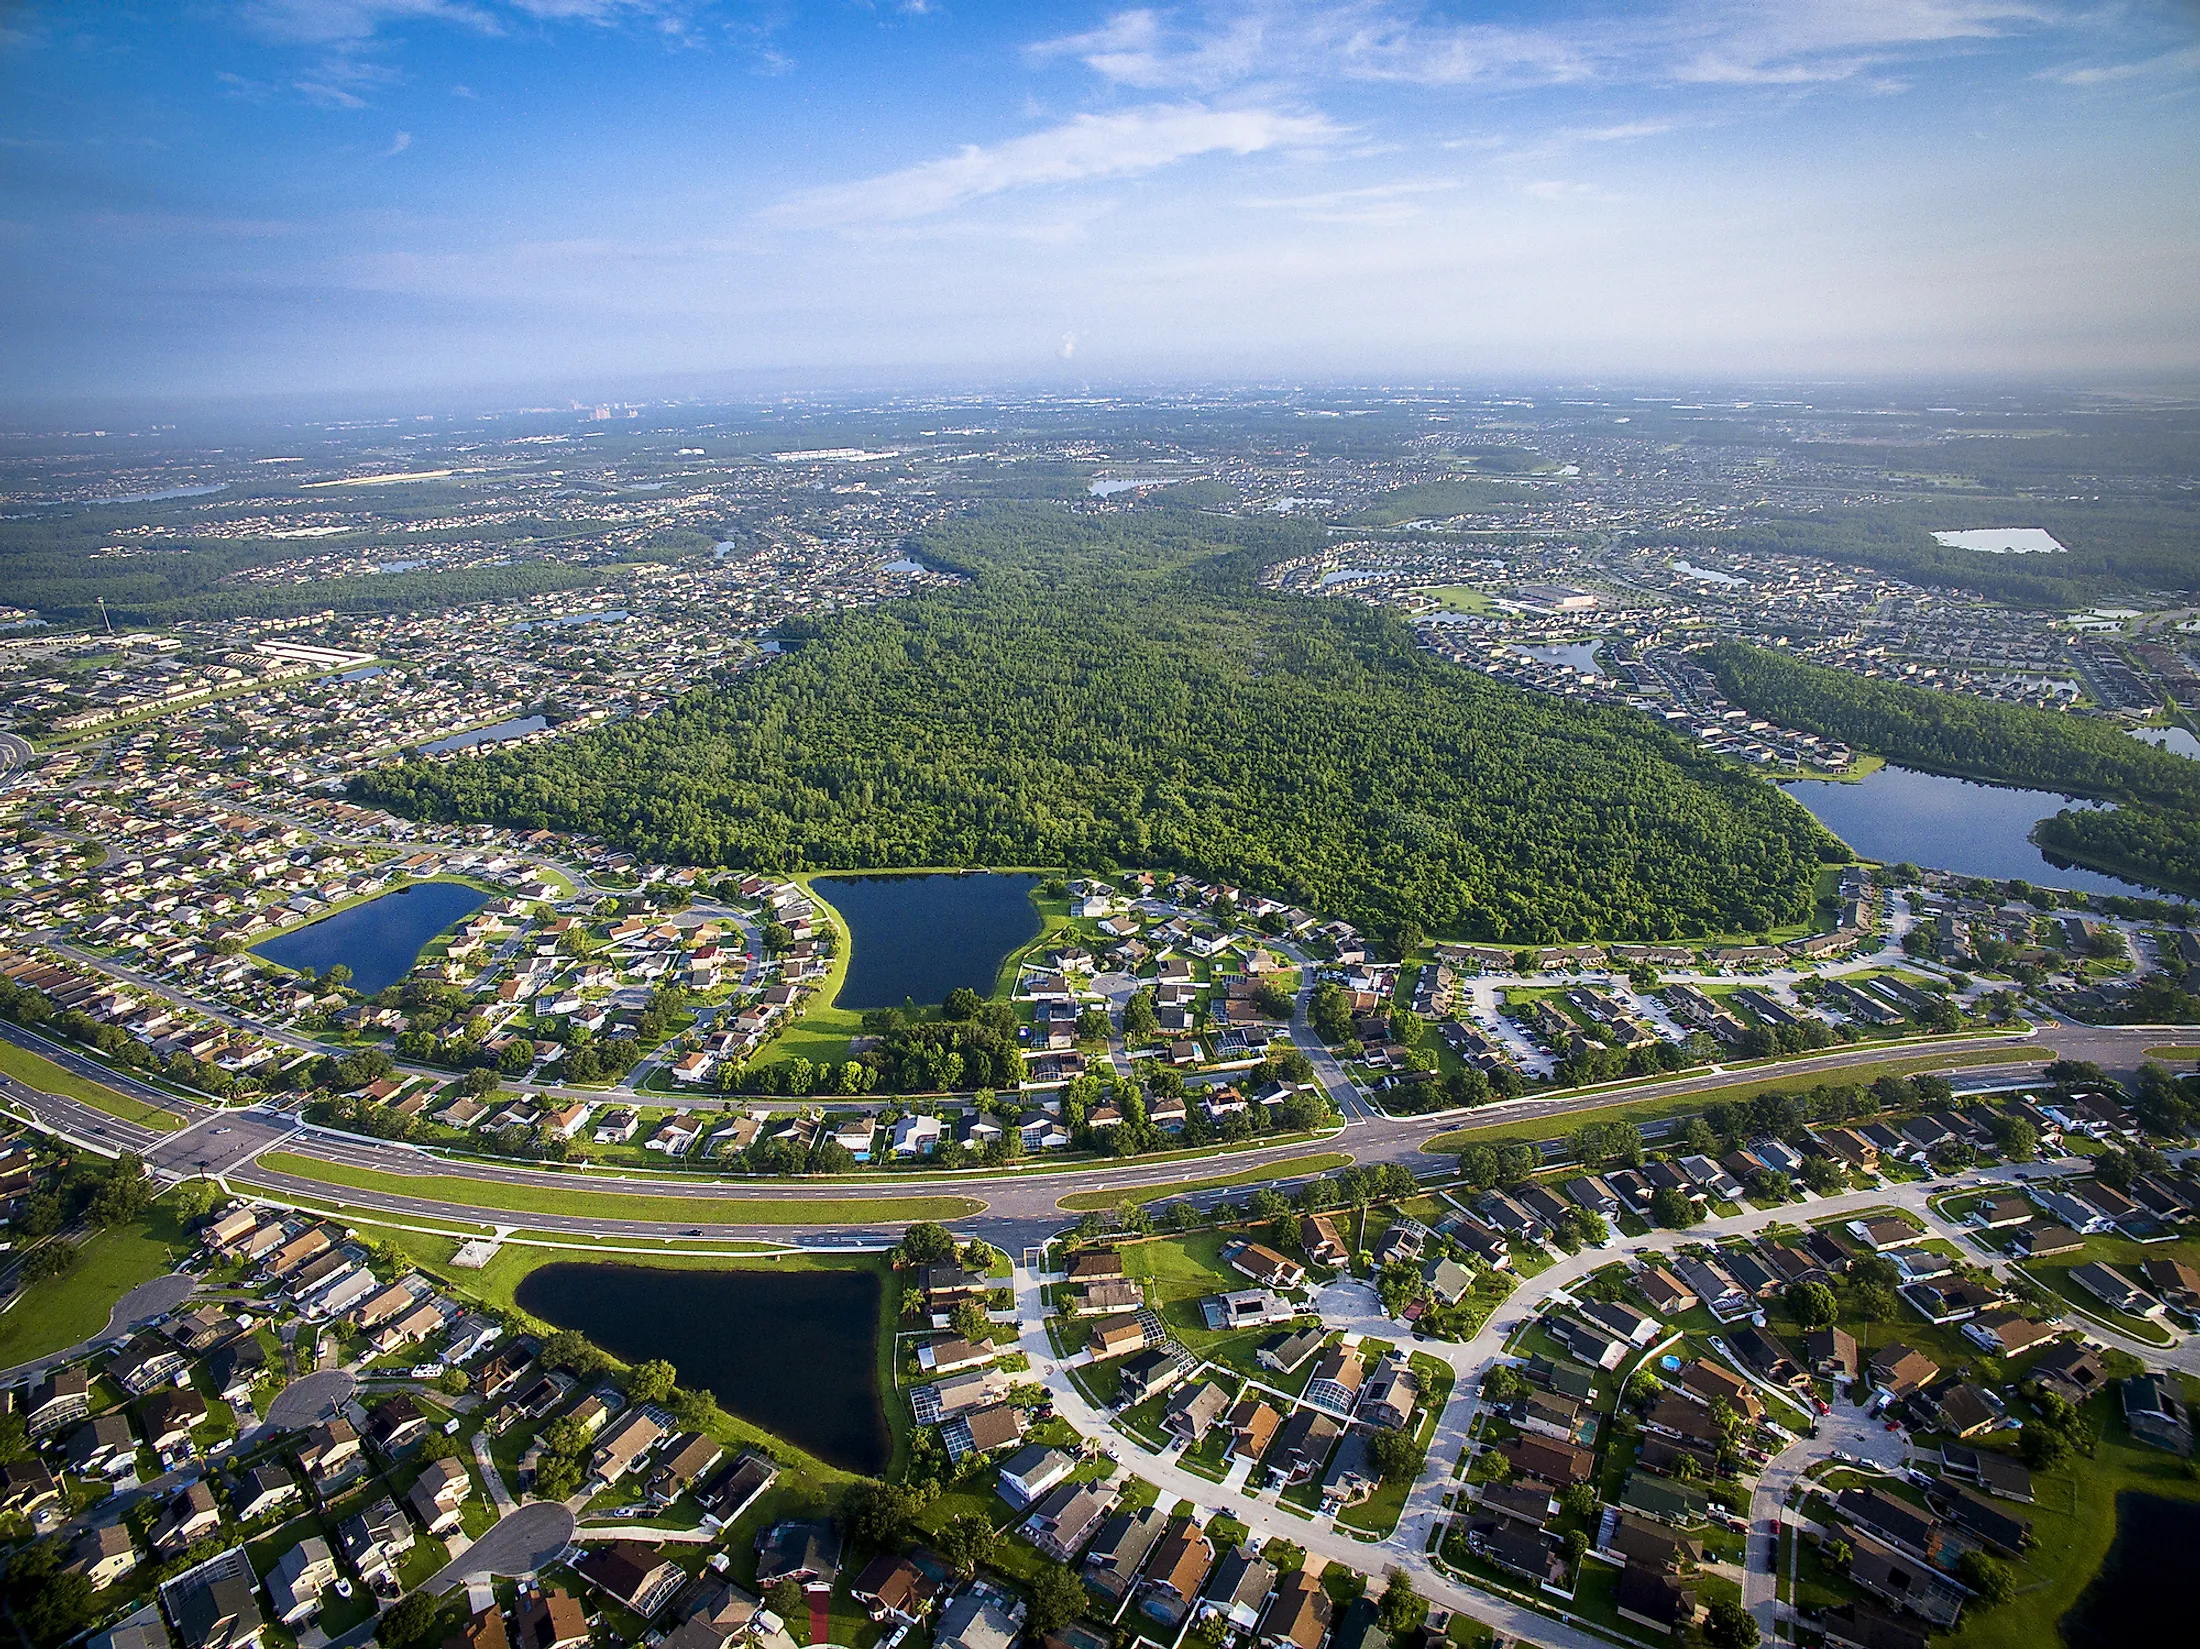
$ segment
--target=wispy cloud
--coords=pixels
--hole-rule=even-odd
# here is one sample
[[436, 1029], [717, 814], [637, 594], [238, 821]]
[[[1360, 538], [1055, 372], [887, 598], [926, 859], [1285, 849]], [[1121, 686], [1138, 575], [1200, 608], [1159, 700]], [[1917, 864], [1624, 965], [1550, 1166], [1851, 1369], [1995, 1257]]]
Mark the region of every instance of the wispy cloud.
[[1212, 89], [1249, 80], [1342, 79], [1432, 86], [1549, 85], [1584, 82], [1798, 85], [1851, 79], [1919, 51], [1985, 39], [2065, 19], [2068, 9], [2054, 0], [1783, 0], [1775, 6], [1744, 0], [1679, 0], [1663, 6], [1589, 8], [1530, 25], [1460, 22], [1437, 16], [1413, 0], [1213, 0], [1183, 12], [1138, 7], [1117, 12], [1095, 29], [1037, 43], [1030, 52], [1040, 62], [1074, 58], [1115, 83], [1151, 89], [1178, 86]]
[[2200, 46], [2193, 46], [2137, 60], [2108, 64], [2076, 65], [2045, 71], [2035, 78], [2051, 80], [2074, 87], [2086, 87], [2113, 84], [2129, 80], [2200, 69]]
[[765, 210], [762, 221], [778, 227], [807, 228], [898, 222], [930, 216], [1014, 189], [1136, 177], [1202, 154], [1225, 153], [1243, 156], [1278, 148], [1329, 144], [1344, 135], [1344, 129], [1321, 117], [1250, 108], [1219, 109], [1193, 104], [1148, 105], [1109, 114], [1085, 114], [1056, 126], [989, 146], [970, 145], [954, 155], [855, 182], [806, 191]]
[[394, 133], [392, 140], [383, 153], [385, 158], [393, 157], [410, 148], [413, 140], [410, 131], [400, 130]]

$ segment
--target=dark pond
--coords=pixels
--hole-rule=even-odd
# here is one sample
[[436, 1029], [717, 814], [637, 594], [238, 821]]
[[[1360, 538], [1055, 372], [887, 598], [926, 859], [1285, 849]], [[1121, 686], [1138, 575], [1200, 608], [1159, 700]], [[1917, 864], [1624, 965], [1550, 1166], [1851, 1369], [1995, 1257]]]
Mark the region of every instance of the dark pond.
[[1914, 771], [1890, 764], [1857, 781], [1803, 780], [1781, 786], [1859, 854], [1870, 859], [1914, 864], [1982, 878], [2021, 879], [2048, 886], [2109, 894], [2148, 894], [2151, 889], [2084, 868], [2057, 869], [2028, 837], [2035, 823], [2065, 808], [2098, 806], [2047, 791], [1995, 786]]
[[2185, 1566], [2200, 1549], [2200, 1504], [2127, 1491], [2116, 1497], [2116, 1535], [2101, 1569], [2074, 1606], [2057, 1624], [2069, 1649], [2125, 1649], [2126, 1645], [2191, 1641], [2190, 1603], [2184, 1588]]
[[881, 1280], [869, 1270], [680, 1270], [598, 1263], [553, 1263], [528, 1274], [515, 1293], [518, 1306], [555, 1326], [575, 1330], [630, 1364], [658, 1358], [672, 1362], [683, 1385], [707, 1388], [727, 1411], [803, 1448], [834, 1466], [869, 1475], [883, 1474], [893, 1450], [877, 1379], [877, 1341]]
[[517, 739], [545, 730], [549, 724], [546, 717], [539, 715], [508, 719], [508, 720], [430, 742], [420, 747], [425, 754], [439, 754]]
[[989, 996], [1005, 957], [1041, 932], [1041, 918], [1029, 895], [1039, 877], [990, 872], [966, 875], [948, 873], [819, 877], [813, 887], [846, 919], [852, 938], [850, 966], [836, 1005], [857, 1010], [899, 1006], [911, 998], [921, 1005], [937, 1005], [959, 985]]
[[339, 963], [351, 968], [353, 987], [370, 996], [406, 977], [425, 945], [448, 927], [486, 905], [489, 896], [460, 882], [432, 881], [404, 887], [254, 947], [254, 952], [284, 967], [320, 973]]

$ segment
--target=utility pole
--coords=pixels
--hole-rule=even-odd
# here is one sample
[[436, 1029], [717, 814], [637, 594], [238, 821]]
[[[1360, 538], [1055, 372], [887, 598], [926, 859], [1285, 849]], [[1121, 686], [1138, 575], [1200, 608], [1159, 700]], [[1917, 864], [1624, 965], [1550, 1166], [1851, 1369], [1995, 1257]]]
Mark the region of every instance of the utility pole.
[[106, 634], [111, 637], [113, 633], [111, 619], [108, 615], [104, 605], [104, 597], [95, 597], [95, 602], [101, 614]]

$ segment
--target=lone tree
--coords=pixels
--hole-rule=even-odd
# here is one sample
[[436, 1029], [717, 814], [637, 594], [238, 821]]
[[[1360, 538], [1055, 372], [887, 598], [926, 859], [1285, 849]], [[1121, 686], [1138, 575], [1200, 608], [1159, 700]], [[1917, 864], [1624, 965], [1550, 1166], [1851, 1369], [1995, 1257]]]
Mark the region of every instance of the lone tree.
[[952, 1261], [956, 1255], [955, 1238], [942, 1226], [933, 1222], [920, 1222], [906, 1228], [896, 1252], [902, 1265], [915, 1267], [944, 1264]]
[[1753, 1649], [1760, 1639], [1760, 1628], [1754, 1616], [1735, 1598], [1719, 1598], [1711, 1604], [1704, 1626], [1704, 1637], [1713, 1649]]
[[1837, 1300], [1831, 1288], [1822, 1282], [1801, 1281], [1788, 1285], [1784, 1297], [1789, 1313], [1801, 1328], [1813, 1329], [1831, 1325], [1837, 1313]]

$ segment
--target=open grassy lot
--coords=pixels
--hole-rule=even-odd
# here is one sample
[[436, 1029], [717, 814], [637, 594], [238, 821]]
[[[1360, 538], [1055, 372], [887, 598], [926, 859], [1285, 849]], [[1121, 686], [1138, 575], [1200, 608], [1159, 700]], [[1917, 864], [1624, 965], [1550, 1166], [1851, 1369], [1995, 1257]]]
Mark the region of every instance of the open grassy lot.
[[0, 1317], [0, 1368], [14, 1367], [73, 1346], [104, 1329], [114, 1303], [127, 1291], [170, 1270], [174, 1260], [188, 1250], [186, 1239], [169, 1202], [157, 1201], [143, 1224], [99, 1230], [83, 1242], [77, 1263], [61, 1276], [30, 1285]]
[[[1558, 1114], [1466, 1125], [1431, 1137], [1421, 1148], [1426, 1152], [1449, 1154], [1469, 1143], [1499, 1144], [1556, 1137], [1592, 1123], [1628, 1122], [1638, 1124], [1698, 1113], [1715, 1103], [1745, 1100], [1770, 1091], [1805, 1088], [1822, 1083], [1868, 1085], [1881, 1076], [1900, 1076], [1995, 1062], [1992, 1054], [1917, 1053], [1818, 1072], [1784, 1072], [1769, 1066], [1766, 1073], [1712, 1088], [1631, 1101], [1619, 1097], [1609, 1106]], [[2023, 1058], [2053, 1060], [2056, 1052], [2019, 1043]]]
[[1074, 1192], [1059, 1199], [1056, 1207], [1070, 1211], [1106, 1210], [1124, 1201], [1140, 1204], [1189, 1193], [1269, 1182], [1284, 1178], [1323, 1173], [1349, 1166], [1355, 1158], [1347, 1152], [1326, 1152], [1288, 1158], [1233, 1173], [1115, 1191]]
[[0, 1071], [41, 1092], [72, 1098], [116, 1117], [161, 1132], [174, 1132], [184, 1125], [176, 1115], [70, 1071], [36, 1054], [8, 1042], [0, 1042]]
[[567, 1217], [645, 1221], [756, 1224], [840, 1224], [957, 1219], [983, 1211], [984, 1202], [966, 1197], [907, 1197], [726, 1200], [571, 1190], [447, 1175], [428, 1178], [355, 1168], [282, 1152], [268, 1152], [259, 1159], [269, 1170], [333, 1185], [486, 1209]]

